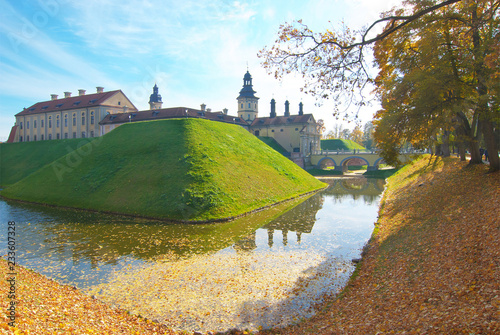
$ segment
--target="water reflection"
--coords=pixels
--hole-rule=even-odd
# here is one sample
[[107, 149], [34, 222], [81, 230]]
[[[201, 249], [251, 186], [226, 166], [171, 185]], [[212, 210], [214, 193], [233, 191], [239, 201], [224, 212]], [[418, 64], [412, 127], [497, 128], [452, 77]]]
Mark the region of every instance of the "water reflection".
[[[18, 259], [19, 263], [62, 282], [99, 293], [104, 300], [180, 328], [192, 330], [222, 330], [234, 327], [265, 327], [293, 322], [293, 317], [307, 317], [314, 313], [313, 305], [326, 293], [331, 293], [343, 286], [353, 268], [350, 259], [359, 257], [360, 250], [371, 234], [378, 209], [378, 201], [384, 185], [384, 180], [358, 178], [354, 179], [324, 179], [330, 186], [322, 192], [274, 207], [231, 222], [200, 225], [181, 225], [80, 211], [72, 211], [0, 200], [2, 217], [16, 222]], [[144, 292], [140, 292], [133, 285], [135, 278], [148, 278], [163, 289], [152, 296], [147, 285]], [[139, 310], [135, 304], [141, 304], [141, 297], [148, 297], [147, 310]], [[206, 301], [203, 310], [193, 308], [192, 301]], [[7, 229], [5, 220], [0, 235], [4, 241]], [[139, 295], [126, 300], [132, 289]], [[168, 278], [168, 282], [156, 283], [157, 278]], [[228, 299], [232, 305], [222, 310], [219, 305], [228, 305]], [[1, 245], [2, 255], [6, 254], [5, 245]], [[204, 284], [197, 287], [201, 277]], [[190, 311], [191, 317], [186, 317], [186, 311]], [[222, 323], [216, 320], [228, 320]]]

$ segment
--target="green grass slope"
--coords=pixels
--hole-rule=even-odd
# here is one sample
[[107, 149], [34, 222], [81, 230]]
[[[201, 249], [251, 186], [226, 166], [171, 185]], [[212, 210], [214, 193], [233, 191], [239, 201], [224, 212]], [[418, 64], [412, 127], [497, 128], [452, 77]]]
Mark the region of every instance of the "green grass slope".
[[324, 150], [340, 150], [344, 149], [345, 150], [350, 151], [354, 149], [359, 150], [366, 150], [364, 147], [351, 140], [337, 139], [328, 139], [324, 140], [321, 140], [321, 149]]
[[4, 187], [14, 183], [22, 179], [37, 170], [59, 158], [75, 150], [91, 141], [91, 139], [68, 139], [64, 140], [57, 140], [15, 143], [4, 143], [0, 144], [0, 185]]
[[258, 138], [272, 148], [283, 155], [288, 156], [286, 155], [290, 156], [290, 155], [274, 138], [270, 137], [259, 136]]
[[177, 119], [125, 124], [106, 135], [62, 157], [2, 191], [1, 195], [9, 198], [47, 204], [185, 221], [215, 220], [234, 216], [320, 188], [325, 185], [239, 126], [198, 119]]

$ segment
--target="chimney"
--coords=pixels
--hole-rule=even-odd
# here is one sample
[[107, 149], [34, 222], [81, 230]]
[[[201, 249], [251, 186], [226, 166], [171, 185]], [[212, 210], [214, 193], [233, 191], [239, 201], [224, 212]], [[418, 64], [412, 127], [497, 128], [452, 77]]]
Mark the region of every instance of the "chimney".
[[85, 95], [86, 91], [87, 90], [81, 89], [77, 90], [79, 91], [79, 96], [81, 96]]
[[228, 110], [229, 109], [225, 108], [224, 107], [223, 112], [226, 116], [228, 114]]
[[103, 93], [104, 91], [104, 87], [96, 87], [97, 93]]
[[205, 111], [206, 107], [206, 104], [203, 103], [199, 106], [201, 107], [201, 111]]
[[287, 99], [285, 102], [285, 112], [284, 116], [289, 117], [290, 115], [289, 106], [289, 102]]
[[58, 96], [57, 94], [51, 94], [51, 100], [57, 100]]
[[271, 118], [275, 118], [276, 116], [276, 103], [274, 98], [272, 99], [271, 100], [271, 111], [270, 116]]
[[303, 115], [303, 104], [301, 101], [299, 104], [299, 113], [297, 114], [302, 115]]
[[73, 93], [69, 92], [64, 92], [65, 98], [67, 98], [71, 97], [71, 94]]

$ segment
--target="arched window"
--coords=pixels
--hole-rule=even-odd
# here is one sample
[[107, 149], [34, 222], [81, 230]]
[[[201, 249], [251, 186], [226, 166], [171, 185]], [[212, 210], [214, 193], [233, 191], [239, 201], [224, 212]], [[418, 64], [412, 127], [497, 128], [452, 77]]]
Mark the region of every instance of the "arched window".
[[73, 113], [73, 117], [72, 124], [74, 126], [76, 126], [76, 113]]
[[86, 113], [82, 112], [82, 125], [85, 125], [85, 114]]
[[52, 126], [52, 118], [50, 115], [48, 118], [48, 128], [51, 128]]
[[59, 128], [60, 126], [60, 118], [58, 114], [56, 117], [56, 128]]
[[[37, 128], [37, 120], [34, 120], [33, 123], [33, 127], [36, 128]], [[36, 139], [35, 140], [36, 142]]]
[[64, 127], [68, 127], [68, 114], [65, 114], [64, 119]]
[[43, 129], [44, 125], [44, 121], [42, 118], [41, 122], [41, 126]]
[[95, 124], [94, 123], [94, 113], [95, 112], [91, 111], [90, 122], [91, 125]]

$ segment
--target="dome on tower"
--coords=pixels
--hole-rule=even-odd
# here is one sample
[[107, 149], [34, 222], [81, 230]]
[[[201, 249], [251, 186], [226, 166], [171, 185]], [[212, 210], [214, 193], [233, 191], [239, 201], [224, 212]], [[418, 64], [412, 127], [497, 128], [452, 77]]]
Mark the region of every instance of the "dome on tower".
[[150, 103], [160, 103], [162, 102], [162, 98], [160, 94], [158, 92], [158, 88], [155, 82], [155, 86], [153, 88], [153, 92], [150, 96], [149, 104]]
[[252, 86], [252, 78], [249, 72], [247, 71], [243, 79], [244, 82], [243, 87], [240, 91], [238, 99], [239, 98], [243, 97], [258, 98], [255, 95], [256, 91], [253, 90]]

